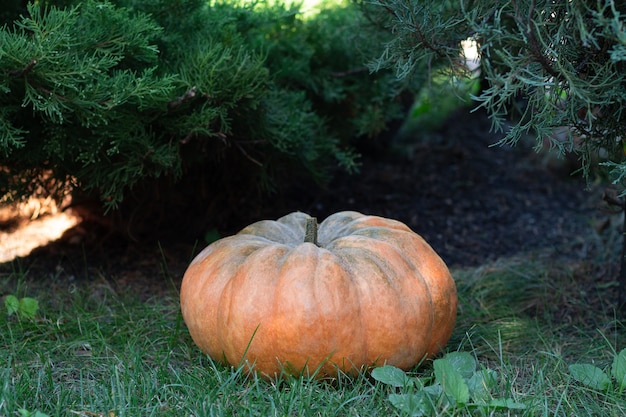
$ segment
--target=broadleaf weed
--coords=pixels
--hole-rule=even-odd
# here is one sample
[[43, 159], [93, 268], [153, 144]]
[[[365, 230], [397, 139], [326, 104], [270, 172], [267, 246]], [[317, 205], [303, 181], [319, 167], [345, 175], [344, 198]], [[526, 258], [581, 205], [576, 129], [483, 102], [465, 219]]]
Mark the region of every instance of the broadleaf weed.
[[372, 376], [375, 380], [392, 387], [400, 392], [390, 394], [388, 400], [403, 414], [414, 416], [425, 416], [432, 415], [439, 409], [459, 409], [463, 408], [484, 411], [497, 409], [504, 410], [522, 410], [526, 408], [525, 404], [518, 402], [511, 398], [496, 398], [493, 394], [498, 381], [497, 374], [493, 369], [479, 369], [475, 358], [467, 352], [451, 352], [433, 362], [433, 376], [424, 378], [410, 377], [403, 371], [393, 366], [388, 365], [377, 368], [372, 371]]
[[15, 314], [18, 318], [23, 319], [33, 319], [36, 315], [39, 309], [39, 305], [37, 300], [33, 298], [29, 297], [19, 298], [11, 294], [6, 296], [4, 302], [7, 313], [10, 316]]
[[600, 391], [607, 391], [611, 389], [615, 389], [619, 391], [626, 389], [626, 347], [614, 356], [610, 369], [610, 375], [598, 366], [587, 363], [575, 363], [568, 366], [571, 377], [578, 382], [592, 389]]

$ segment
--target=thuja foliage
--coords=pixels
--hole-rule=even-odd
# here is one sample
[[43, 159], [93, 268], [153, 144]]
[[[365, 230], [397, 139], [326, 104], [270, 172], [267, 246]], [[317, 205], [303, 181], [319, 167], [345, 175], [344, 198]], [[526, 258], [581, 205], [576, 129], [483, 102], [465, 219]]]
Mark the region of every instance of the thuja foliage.
[[397, 35], [372, 65], [377, 68], [393, 68], [400, 77], [411, 74], [419, 63], [443, 63], [456, 75], [462, 75], [460, 41], [471, 37], [477, 42], [481, 63], [480, 70], [486, 86], [476, 98], [478, 106], [486, 109], [492, 118], [494, 127], [505, 131], [504, 143], [516, 144], [524, 135], [535, 135], [540, 147], [546, 142], [562, 151], [580, 152], [586, 174], [591, 165], [604, 158], [618, 183], [626, 179], [626, 161], [624, 157], [624, 142], [626, 134], [623, 112], [626, 96], [626, 3], [607, 0], [577, 1], [534, 0], [530, 1], [464, 0], [372, 0], [381, 13], [391, 17], [389, 28]]
[[251, 193], [261, 183], [267, 185], [282, 178], [307, 177], [322, 181], [337, 167], [353, 172], [358, 166], [355, 144], [378, 137], [390, 122], [403, 116], [403, 97], [417, 82], [397, 79], [392, 71], [370, 72], [365, 63], [383, 50], [381, 44], [392, 36], [353, 4], [346, 4], [305, 19], [297, 6], [266, 2], [252, 3], [163, 0], [53, 1], [15, 4], [16, 16], [1, 15], [6, 24], [0, 31], [0, 189], [6, 202], [38, 191], [60, 196], [72, 189], [98, 196], [110, 208], [132, 195], [138, 201], [151, 198], [139, 195], [167, 183], [170, 190], [180, 183], [213, 202], [227, 192]]

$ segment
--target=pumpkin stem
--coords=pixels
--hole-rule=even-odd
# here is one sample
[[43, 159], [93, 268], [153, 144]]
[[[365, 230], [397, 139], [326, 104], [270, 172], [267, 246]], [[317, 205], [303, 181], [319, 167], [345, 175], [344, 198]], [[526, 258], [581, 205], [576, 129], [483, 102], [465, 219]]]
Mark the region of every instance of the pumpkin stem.
[[318, 247], [317, 235], [318, 229], [317, 218], [313, 217], [310, 217], [306, 219], [305, 227], [304, 242], [314, 243]]

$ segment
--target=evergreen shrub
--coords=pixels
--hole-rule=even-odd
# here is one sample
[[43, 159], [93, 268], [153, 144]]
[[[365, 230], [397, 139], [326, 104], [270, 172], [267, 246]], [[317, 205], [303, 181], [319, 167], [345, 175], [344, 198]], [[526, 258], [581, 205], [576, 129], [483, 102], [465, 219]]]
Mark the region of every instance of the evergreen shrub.
[[255, 210], [266, 191], [294, 180], [325, 182], [338, 168], [346, 173], [358, 170], [358, 149], [363, 141], [375, 141], [394, 120], [400, 120], [420, 79], [399, 80], [392, 71], [370, 72], [366, 64], [392, 36], [356, 4], [348, 3], [304, 19], [299, 7], [280, 3], [183, 0], [49, 1], [32, 3], [16, 2], [15, 12], [27, 12], [7, 19], [0, 33], [0, 189], [5, 203], [39, 192], [61, 198], [70, 191], [85, 198], [98, 198], [107, 209], [114, 208], [125, 226], [154, 229], [154, 221], [182, 221], [199, 214], [204, 219], [194, 228], [214, 227], [238, 210]]
[[484, 89], [475, 98], [478, 106], [486, 109], [492, 119], [494, 128], [505, 132], [503, 143], [515, 144], [524, 136], [536, 136], [539, 149], [546, 144], [563, 152], [575, 152], [580, 156], [584, 173], [599, 163], [609, 168], [615, 182], [624, 183], [626, 176], [624, 108], [626, 104], [626, 3], [611, 1], [560, 1], [542, 0], [501, 2], [497, 0], [365, 0], [378, 9], [378, 13], [389, 17], [388, 30], [396, 35], [375, 63], [377, 68], [391, 68], [401, 78], [411, 74], [417, 65], [441, 63], [456, 75], [464, 71], [459, 64], [462, 39], [473, 38], [478, 44]]

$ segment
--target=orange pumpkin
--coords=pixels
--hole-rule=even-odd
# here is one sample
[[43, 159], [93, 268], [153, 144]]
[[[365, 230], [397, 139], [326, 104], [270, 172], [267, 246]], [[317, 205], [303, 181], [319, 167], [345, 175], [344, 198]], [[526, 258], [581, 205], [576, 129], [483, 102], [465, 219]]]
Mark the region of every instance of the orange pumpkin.
[[214, 242], [197, 255], [184, 274], [180, 295], [183, 318], [195, 343], [212, 358], [233, 365], [243, 364], [267, 377], [277, 376], [282, 370], [294, 374], [337, 375], [338, 369], [351, 374], [371, 366], [388, 364], [407, 369], [436, 354], [447, 342], [455, 324], [457, 305], [456, 287], [447, 267], [426, 241], [399, 221], [348, 211], [332, 214], [319, 225], [308, 215], [300, 212], [292, 213], [274, 221], [260, 221], [245, 228], [237, 234]]

